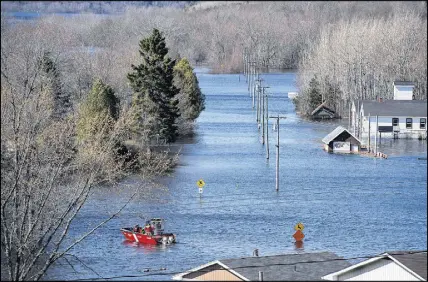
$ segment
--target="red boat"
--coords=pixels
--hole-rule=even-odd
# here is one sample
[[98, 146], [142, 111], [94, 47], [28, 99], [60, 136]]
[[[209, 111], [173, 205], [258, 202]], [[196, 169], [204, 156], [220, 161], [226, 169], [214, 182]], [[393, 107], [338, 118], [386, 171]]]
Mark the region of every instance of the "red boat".
[[147, 222], [144, 228], [138, 226], [121, 228], [121, 231], [127, 240], [134, 242], [145, 244], [159, 245], [162, 244], [171, 244], [176, 242], [176, 238], [175, 234], [171, 233], [165, 233], [163, 228], [164, 224], [164, 220], [159, 218], [154, 218]]

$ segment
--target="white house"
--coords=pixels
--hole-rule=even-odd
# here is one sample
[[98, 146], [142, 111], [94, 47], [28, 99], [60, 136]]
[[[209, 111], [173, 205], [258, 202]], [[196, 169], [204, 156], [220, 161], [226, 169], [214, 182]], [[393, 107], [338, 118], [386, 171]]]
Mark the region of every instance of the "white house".
[[406, 251], [388, 252], [367, 260], [361, 262], [336, 272], [331, 273], [322, 277], [323, 280], [338, 281], [409, 281], [426, 281], [427, 277], [427, 252], [426, 251]]
[[369, 135], [369, 129], [372, 137], [378, 132], [384, 137], [403, 138], [419, 138], [426, 139], [427, 133], [427, 102], [418, 100], [385, 100], [373, 101], [361, 100], [356, 104], [360, 106], [358, 111], [354, 104], [352, 109], [353, 113], [352, 124], [351, 128], [356, 136], [362, 139], [362, 143]]
[[380, 97], [377, 101], [369, 100], [358, 100], [352, 102], [351, 117], [351, 131], [356, 137], [360, 138], [363, 144], [368, 137], [372, 137], [377, 133], [382, 137], [405, 138], [417, 138], [426, 139], [427, 135], [426, 123], [427, 121], [427, 101], [414, 100], [413, 90], [415, 85], [413, 82], [403, 81], [396, 81], [393, 83], [394, 89], [394, 100], [384, 100]]
[[393, 85], [394, 85], [394, 100], [414, 100], [413, 89], [415, 85], [413, 82], [399, 81], [395, 81]]

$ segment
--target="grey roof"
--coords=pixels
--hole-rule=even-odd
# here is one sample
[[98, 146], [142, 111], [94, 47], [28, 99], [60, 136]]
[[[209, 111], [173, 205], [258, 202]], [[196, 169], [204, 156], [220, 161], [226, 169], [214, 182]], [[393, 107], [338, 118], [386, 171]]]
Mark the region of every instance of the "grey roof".
[[368, 116], [369, 114], [373, 117], [374, 116], [391, 116], [414, 117], [427, 117], [427, 101], [415, 100], [384, 100], [383, 102], [373, 101], [369, 101], [360, 101], [360, 104], [363, 108], [364, 112], [364, 116]]
[[386, 252], [390, 255], [404, 265], [420, 276], [426, 280], [427, 278], [427, 252], [426, 250], [424, 251], [396, 251]]
[[406, 81], [394, 81], [394, 85], [410, 85], [414, 86], [415, 84], [414, 82]]
[[327, 108], [326, 102], [325, 102], [321, 104], [312, 111], [311, 115], [313, 115], [319, 111], [324, 108], [327, 112], [329, 112], [333, 115], [336, 113], [328, 107]]
[[259, 278], [259, 271], [263, 271], [263, 280], [270, 281], [299, 280], [321, 280], [321, 276], [349, 267], [351, 264], [342, 258], [333, 253], [327, 252], [321, 252], [317, 253], [311, 253], [289, 254], [271, 256], [247, 257], [235, 259], [226, 259], [219, 261], [251, 281], [257, 281]]
[[347, 132], [359, 142], [360, 142], [360, 140], [350, 133], [347, 129], [342, 126], [339, 126], [322, 139], [322, 142], [325, 142], [323, 143], [328, 144], [338, 136], [344, 131], [346, 131]]

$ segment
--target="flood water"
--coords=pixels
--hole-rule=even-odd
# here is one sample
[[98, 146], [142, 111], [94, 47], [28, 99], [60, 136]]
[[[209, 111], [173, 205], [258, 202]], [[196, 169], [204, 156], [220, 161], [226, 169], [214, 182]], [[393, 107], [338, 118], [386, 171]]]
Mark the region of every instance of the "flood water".
[[[298, 252], [330, 251], [346, 258], [376, 254], [392, 250], [414, 250], [427, 249], [427, 161], [417, 159], [427, 155], [427, 141], [411, 140], [382, 140], [380, 151], [389, 155], [389, 159], [376, 159], [355, 155], [343, 155], [329, 154], [322, 150], [321, 139], [339, 124], [346, 125], [346, 120], [334, 122], [309, 122], [298, 117], [286, 93], [297, 90], [294, 85], [295, 73], [273, 73], [262, 75], [269, 94], [269, 111], [271, 115], [279, 114], [288, 117], [280, 122], [280, 191], [275, 191], [276, 132], [272, 130], [273, 119], [269, 121], [270, 160], [266, 159], [265, 147], [261, 143], [255, 115], [244, 77], [237, 74], [209, 74], [206, 69], [196, 69], [201, 88], [206, 97], [206, 109], [197, 120], [196, 137], [183, 141], [179, 165], [169, 177], [161, 178], [164, 188], [148, 190], [133, 200], [121, 214], [101, 228], [72, 250], [72, 254], [79, 258], [67, 257], [74, 266], [74, 271], [64, 260], [49, 272], [47, 279], [80, 279], [113, 278], [117, 280], [170, 280], [173, 275], [215, 260], [248, 256], [257, 248], [261, 256]], [[136, 177], [130, 177], [122, 182], [119, 188], [105, 187], [93, 195], [70, 230], [70, 237], [83, 232], [112, 214], [142, 182]], [[164, 247], [151, 247], [125, 242], [119, 228], [139, 224], [152, 217], [167, 218], [166, 230], [177, 234], [178, 244]], [[305, 238], [303, 246], [297, 248], [292, 237], [294, 224], [303, 222]], [[195, 183], [202, 178], [206, 184], [201, 197]]]

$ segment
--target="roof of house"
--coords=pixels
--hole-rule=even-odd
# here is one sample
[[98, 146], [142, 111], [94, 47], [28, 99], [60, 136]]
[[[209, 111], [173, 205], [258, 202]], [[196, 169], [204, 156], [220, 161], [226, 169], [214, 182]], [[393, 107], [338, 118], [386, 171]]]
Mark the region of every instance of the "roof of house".
[[322, 142], [326, 143], [324, 144], [328, 144], [332, 141], [338, 136], [345, 131], [347, 132], [359, 142], [361, 142], [358, 138], [353, 135], [347, 129], [342, 126], [339, 126], [336, 128], [326, 136], [322, 139]]
[[390, 116], [423, 117], [427, 117], [427, 101], [417, 100], [385, 100], [381, 102], [375, 101], [369, 101], [365, 100], [360, 102], [361, 107], [363, 107], [364, 112], [364, 116], [368, 116], [369, 114], [373, 117], [374, 116]]
[[326, 110], [328, 112], [332, 115], [333, 115], [336, 113], [328, 107], [327, 108], [326, 102], [325, 102], [321, 104], [316, 108], [312, 111], [311, 115], [314, 115], [315, 114], [322, 109]]
[[259, 280], [259, 271], [263, 271], [263, 279], [267, 281], [302, 280], [321, 280], [321, 277], [327, 274], [350, 266], [349, 262], [333, 253], [327, 252], [321, 252], [317, 253], [311, 253], [289, 254], [269, 256], [251, 257], [246, 257], [234, 259], [224, 259], [215, 261], [184, 273], [178, 274], [172, 278], [178, 280], [182, 279], [185, 275], [202, 269], [214, 264], [218, 264], [222, 266], [226, 269], [239, 276], [244, 280], [255, 281]]
[[336, 280], [337, 276], [347, 273], [364, 266], [386, 258], [391, 260], [404, 269], [420, 279], [427, 280], [427, 251], [425, 250], [423, 251], [392, 251], [381, 254], [373, 258], [368, 259], [336, 272], [330, 274], [323, 277], [322, 278], [326, 280]]
[[397, 85], [409, 85], [414, 86], [415, 84], [414, 82], [406, 81], [394, 81], [394, 83], [392, 84]]

